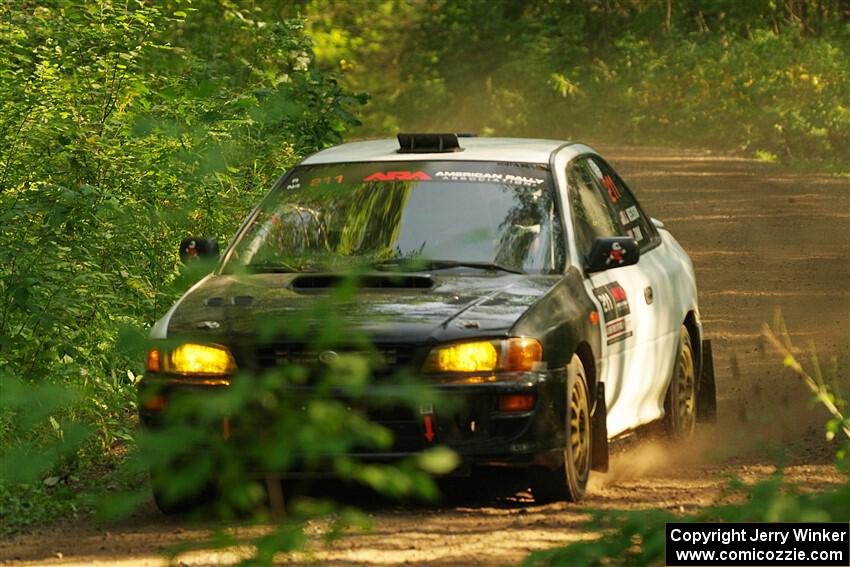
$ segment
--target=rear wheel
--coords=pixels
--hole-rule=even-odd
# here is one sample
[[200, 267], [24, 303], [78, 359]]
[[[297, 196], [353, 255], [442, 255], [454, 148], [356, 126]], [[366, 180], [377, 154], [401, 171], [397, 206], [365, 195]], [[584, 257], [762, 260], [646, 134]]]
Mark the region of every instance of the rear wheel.
[[564, 463], [561, 467], [554, 469], [543, 468], [536, 470], [532, 480], [532, 489], [536, 502], [546, 502], [563, 500], [580, 501], [584, 496], [589, 475], [591, 460], [591, 434], [590, 401], [585, 370], [580, 358], [575, 354], [567, 368], [567, 403], [568, 409], [565, 427]]
[[680, 332], [678, 354], [675, 364], [673, 378], [668, 389], [665, 401], [665, 411], [664, 424], [666, 433], [674, 439], [686, 439], [693, 435], [696, 423], [697, 397], [697, 380], [694, 361], [694, 355], [690, 336], [686, 327], [682, 326]]

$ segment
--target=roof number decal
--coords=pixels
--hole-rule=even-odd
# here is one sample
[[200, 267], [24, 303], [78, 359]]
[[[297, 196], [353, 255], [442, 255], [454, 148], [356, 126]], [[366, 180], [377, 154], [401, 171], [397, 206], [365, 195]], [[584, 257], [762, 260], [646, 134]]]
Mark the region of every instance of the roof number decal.
[[609, 198], [612, 204], [616, 204], [622, 195], [620, 190], [615, 183], [611, 176], [607, 175], [603, 177], [602, 181], [604, 185], [607, 190]]

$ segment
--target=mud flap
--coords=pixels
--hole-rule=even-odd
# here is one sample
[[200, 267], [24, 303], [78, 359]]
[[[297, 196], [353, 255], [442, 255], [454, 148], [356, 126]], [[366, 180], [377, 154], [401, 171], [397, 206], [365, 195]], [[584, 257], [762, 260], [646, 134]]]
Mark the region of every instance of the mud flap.
[[605, 400], [604, 382], [596, 385], [596, 399], [591, 420], [591, 469], [595, 471], [604, 472], [608, 472], [609, 462], [608, 440], [607, 427], [607, 408]]
[[715, 377], [711, 341], [705, 339], [702, 343], [702, 349], [701, 372], [699, 382], [699, 388], [697, 396], [697, 422], [703, 422], [712, 423], [716, 422], [716, 392]]

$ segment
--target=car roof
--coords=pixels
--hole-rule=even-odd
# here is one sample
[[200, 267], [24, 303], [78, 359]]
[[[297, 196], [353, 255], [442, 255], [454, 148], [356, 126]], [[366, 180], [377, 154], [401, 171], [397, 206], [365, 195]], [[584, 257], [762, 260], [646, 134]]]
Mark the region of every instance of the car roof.
[[548, 164], [553, 151], [564, 146], [578, 154], [594, 150], [582, 144], [564, 141], [544, 139], [488, 137], [460, 137], [460, 144], [464, 151], [456, 152], [424, 153], [398, 153], [399, 143], [396, 139], [388, 139], [352, 142], [334, 146], [311, 155], [301, 163], [306, 165], [332, 163], [387, 161], [490, 161], [522, 163]]

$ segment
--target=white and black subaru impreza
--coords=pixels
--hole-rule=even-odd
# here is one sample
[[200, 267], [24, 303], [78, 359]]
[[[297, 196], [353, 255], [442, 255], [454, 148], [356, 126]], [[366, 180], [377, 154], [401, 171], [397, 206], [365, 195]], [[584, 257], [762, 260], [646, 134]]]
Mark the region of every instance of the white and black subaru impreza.
[[[333, 350], [313, 351], [306, 340], [283, 335], [259, 344], [258, 321], [293, 319], [340, 281], [339, 267], [354, 261], [369, 268], [360, 273], [357, 299], [338, 313], [343, 322], [365, 335], [383, 357], [382, 375], [404, 368], [435, 388], [464, 401], [449, 414], [429, 405], [420, 411], [375, 411], [369, 417], [393, 431], [393, 446], [374, 457], [401, 458], [438, 443], [458, 453], [466, 467], [508, 466], [528, 468], [536, 499], [582, 499], [590, 469], [607, 469], [609, 439], [660, 419], [673, 436], [689, 436], [698, 420], [714, 419], [715, 391], [710, 345], [703, 337], [694, 272], [690, 258], [662, 223], [648, 216], [620, 177], [592, 148], [578, 143], [531, 139], [483, 138], [450, 134], [399, 134], [398, 139], [348, 143], [317, 152], [287, 172], [246, 220], [210, 274], [189, 290], [155, 326], [141, 391], [156, 387], [158, 395], [144, 397], [139, 409], [143, 424], [154, 428], [171, 389], [225, 387], [237, 369], [255, 371], [292, 363], [320, 366], [338, 354]], [[188, 239], [181, 246], [181, 256], [218, 255], [218, 245], [212, 240]]]

